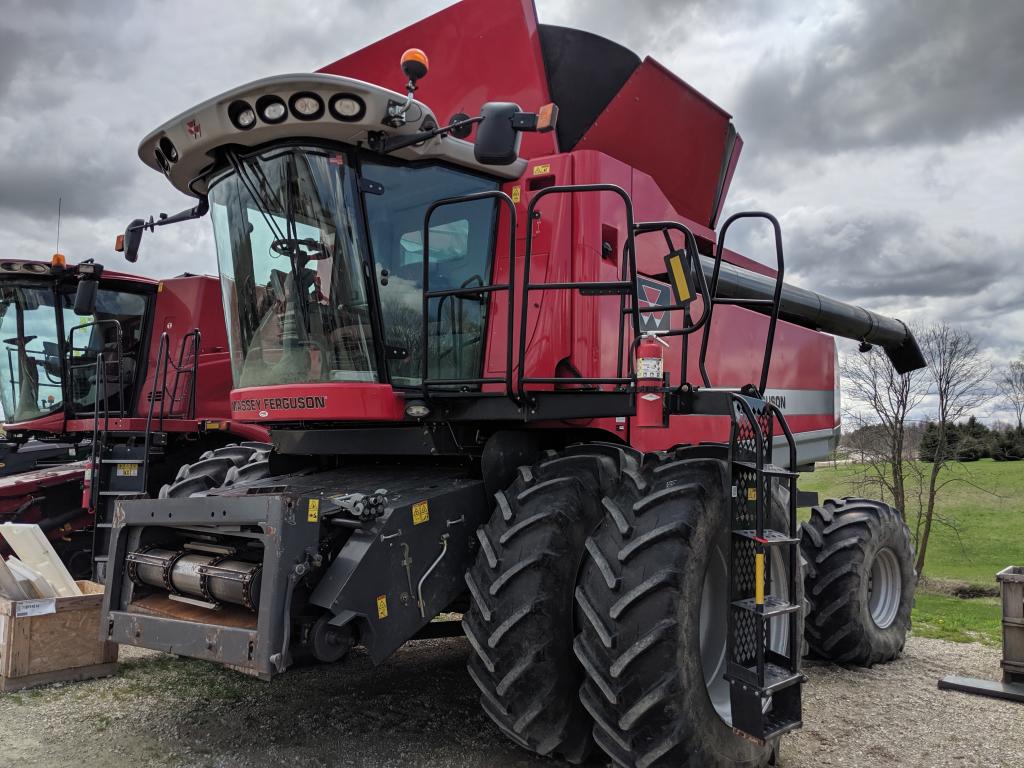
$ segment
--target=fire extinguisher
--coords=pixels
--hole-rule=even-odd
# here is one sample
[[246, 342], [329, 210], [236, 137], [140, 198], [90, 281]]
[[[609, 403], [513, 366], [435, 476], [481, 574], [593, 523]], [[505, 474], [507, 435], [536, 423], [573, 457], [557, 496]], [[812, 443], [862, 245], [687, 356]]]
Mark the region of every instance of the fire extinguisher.
[[82, 508], [89, 512], [92, 512], [92, 474], [93, 468], [92, 459], [87, 459], [85, 463], [85, 470], [83, 478], [82, 493]]
[[637, 403], [634, 424], [639, 427], [666, 427], [664, 392], [664, 348], [668, 348], [668, 343], [657, 335], [650, 332], [640, 337], [636, 352]]

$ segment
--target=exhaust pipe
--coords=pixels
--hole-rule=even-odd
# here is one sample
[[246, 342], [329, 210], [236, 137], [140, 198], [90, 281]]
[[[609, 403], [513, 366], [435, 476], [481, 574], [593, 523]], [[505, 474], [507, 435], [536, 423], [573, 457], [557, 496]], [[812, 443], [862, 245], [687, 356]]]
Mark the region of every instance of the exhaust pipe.
[[[779, 317], [795, 325], [882, 347], [897, 372], [903, 374], [926, 366], [926, 362], [912, 333], [904, 322], [784, 282], [782, 287]], [[720, 269], [718, 291], [719, 297], [734, 299], [769, 299], [773, 297], [776, 283], [774, 279], [722, 261]], [[714, 270], [714, 260], [702, 256], [701, 265], [707, 281], [710, 286]], [[771, 306], [749, 306], [748, 309], [767, 315], [771, 313]]]

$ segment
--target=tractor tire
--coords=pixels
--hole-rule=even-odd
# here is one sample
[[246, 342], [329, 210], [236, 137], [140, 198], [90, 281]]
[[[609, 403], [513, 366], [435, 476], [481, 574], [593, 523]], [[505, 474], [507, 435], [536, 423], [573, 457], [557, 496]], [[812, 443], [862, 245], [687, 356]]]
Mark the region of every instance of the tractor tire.
[[639, 455], [628, 448], [609, 444], [581, 444], [553, 453], [532, 467], [520, 467], [518, 476], [506, 490], [496, 493], [496, 507], [488, 523], [477, 530], [479, 549], [474, 563], [465, 576], [471, 603], [462, 625], [472, 648], [467, 671], [480, 690], [481, 706], [490, 718], [518, 745], [542, 755], [559, 755], [573, 763], [583, 762], [592, 750], [592, 724], [577, 695], [584, 674], [573, 653], [574, 623], [574, 591], [588, 536], [602, 519], [601, 499], [610, 487], [639, 470]]
[[909, 530], [898, 511], [883, 502], [858, 498], [841, 498], [812, 508], [810, 520], [803, 526], [801, 547], [808, 564], [805, 577], [805, 590], [812, 606], [805, 627], [806, 638], [812, 655], [838, 663], [866, 667], [896, 659], [902, 652], [910, 626], [917, 579]]
[[[580, 698], [594, 719], [594, 739], [616, 765], [625, 768], [739, 766], [766, 766], [774, 757], [778, 739], [763, 744], [737, 734], [731, 726], [729, 683], [724, 679], [727, 633], [729, 543], [731, 534], [731, 503], [725, 488], [726, 462], [703, 458], [689, 458], [684, 450], [652, 457], [640, 476], [628, 476], [603, 502], [607, 517], [587, 543], [587, 555], [577, 590], [578, 622], [581, 629], [574, 648], [587, 673]], [[797, 612], [797, 637], [791, 637], [787, 617], [772, 620], [770, 641], [773, 649], [787, 654], [790, 642], [802, 642], [802, 618]], [[796, 578], [796, 596], [779, 589], [778, 597], [803, 605], [802, 579]], [[786, 530], [788, 510], [777, 510], [771, 526]], [[772, 567], [785, 569], [788, 559], [779, 554]]]
[[173, 482], [162, 486], [158, 498], [182, 498], [205, 493], [216, 488], [262, 479], [269, 476], [269, 454], [272, 448], [271, 444], [254, 442], [245, 442], [238, 444], [231, 444], [203, 453], [197, 462], [182, 465]]

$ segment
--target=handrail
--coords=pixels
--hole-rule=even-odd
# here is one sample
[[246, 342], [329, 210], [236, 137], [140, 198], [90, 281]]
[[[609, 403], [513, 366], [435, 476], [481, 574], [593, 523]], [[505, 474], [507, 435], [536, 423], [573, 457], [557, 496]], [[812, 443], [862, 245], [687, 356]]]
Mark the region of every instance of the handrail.
[[[636, 311], [641, 314], [657, 312], [672, 312], [683, 310], [683, 328], [658, 333], [660, 337], [684, 336], [680, 356], [680, 381], [685, 383], [688, 369], [688, 336], [702, 328], [709, 322], [709, 291], [705, 276], [701, 267], [700, 255], [695, 236], [690, 228], [678, 222], [668, 221], [650, 221], [636, 224], [636, 234], [640, 235], [660, 232], [664, 235], [669, 256], [678, 250], [672, 242], [669, 231], [674, 230], [681, 232], [684, 238], [683, 252], [690, 263], [691, 271], [695, 273], [698, 284], [697, 290], [703, 297], [702, 311], [697, 321], [691, 320], [688, 303], [644, 308], [637, 306]], [[629, 370], [632, 375], [635, 349], [639, 343], [640, 336], [636, 336], [630, 346], [629, 363]]]
[[[484, 377], [476, 379], [437, 380], [433, 383], [438, 386], [450, 381], [472, 384], [505, 384], [507, 396], [515, 400], [512, 384], [512, 345], [514, 336], [515, 254], [517, 219], [515, 204], [508, 194], [499, 190], [488, 190], [480, 192], [442, 199], [432, 202], [425, 211], [422, 244], [423, 249], [422, 350], [423, 358], [421, 388], [424, 399], [429, 398], [429, 303], [432, 298], [449, 297], [458, 298], [462, 296], [499, 291], [508, 291], [508, 336], [505, 377]], [[505, 205], [509, 214], [509, 262], [507, 283], [432, 291], [429, 287], [430, 256], [429, 243], [430, 222], [435, 211], [442, 207], [488, 199], [492, 199]]]
[[[634, 235], [635, 225], [632, 202], [629, 194], [618, 185], [603, 183], [599, 184], [557, 185], [544, 188], [533, 196], [527, 208], [527, 225], [523, 271], [523, 288], [520, 303], [520, 328], [517, 383], [516, 392], [520, 401], [527, 400], [525, 385], [529, 383], [556, 383], [611, 384], [621, 386], [631, 383], [631, 378], [621, 376], [623, 368], [620, 352], [616, 377], [597, 377], [584, 380], [572, 377], [555, 379], [527, 377], [525, 373], [526, 355], [526, 339], [528, 328], [528, 299], [531, 290], [609, 290], [630, 288], [632, 307], [638, 306], [636, 256]], [[529, 279], [533, 244], [533, 227], [529, 224], [540, 215], [536, 210], [538, 203], [548, 195], [580, 192], [610, 192], [619, 196], [623, 201], [626, 210], [627, 238], [624, 249], [623, 279], [617, 283], [606, 281], [591, 282], [577, 281], [532, 284]], [[631, 314], [634, 338], [640, 335], [639, 312]], [[621, 353], [624, 343], [624, 323], [620, 323], [618, 347]], [[624, 311], [624, 297], [620, 304]]]
[[[775, 287], [771, 304], [770, 319], [758, 391], [762, 396], [766, 388], [771, 362], [774, 339], [779, 315], [785, 268], [780, 224], [775, 216], [767, 212], [755, 211], [747, 211], [734, 214], [727, 219], [721, 229], [716, 250], [715, 263], [711, 286], [710, 311], [713, 312], [715, 304], [726, 304], [741, 306], [768, 305], [769, 299], [727, 299], [718, 297], [718, 288], [726, 235], [731, 225], [736, 221], [746, 218], [764, 218], [773, 226], [776, 252], [776, 264]], [[705, 333], [702, 340], [699, 364], [702, 378], [705, 386], [710, 386], [710, 380], [706, 368], [706, 356], [710, 333]]]
[[[105, 319], [79, 325], [72, 328], [68, 335], [68, 362], [69, 384], [72, 390], [72, 404], [74, 404], [74, 378], [73, 371], [87, 368], [89, 363], [74, 365], [72, 362], [76, 348], [74, 344], [74, 336], [76, 331], [81, 331], [88, 328], [112, 325], [116, 332], [116, 357], [114, 361], [117, 367], [118, 375], [117, 379], [118, 387], [118, 417], [123, 418], [125, 412], [123, 370], [122, 362], [123, 356], [123, 334], [120, 322], [115, 319]], [[104, 370], [104, 385], [102, 390], [97, 378], [95, 397], [96, 401], [94, 410], [98, 415], [98, 403], [102, 391], [105, 404], [108, 399], [105, 389], [106, 385], [106, 371]], [[103, 355], [104, 351], [101, 347], [97, 352], [97, 363], [103, 362], [104, 366], [111, 361], [105, 361]], [[104, 412], [109, 416], [110, 409], [108, 403], [104, 408]], [[91, 350], [87, 347], [82, 347], [80, 351], [87, 352]]]

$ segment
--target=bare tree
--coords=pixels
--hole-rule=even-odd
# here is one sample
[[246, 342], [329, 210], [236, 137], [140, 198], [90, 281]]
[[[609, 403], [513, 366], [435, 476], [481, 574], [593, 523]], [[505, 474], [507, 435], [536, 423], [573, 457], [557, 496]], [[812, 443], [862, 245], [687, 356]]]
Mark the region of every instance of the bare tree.
[[852, 446], [859, 451], [866, 482], [878, 485], [883, 497], [891, 498], [895, 507], [905, 515], [907, 497], [905, 484], [906, 462], [911, 453], [907, 448], [907, 416], [922, 403], [928, 392], [928, 379], [926, 371], [921, 370], [902, 375], [896, 372], [886, 357], [876, 348], [866, 353], [845, 356], [841, 368], [845, 391], [852, 403], [846, 410], [846, 419], [858, 427]]
[[968, 331], [942, 323], [927, 328], [920, 337], [922, 350], [928, 365], [931, 383], [931, 394], [936, 398], [937, 445], [927, 482], [923, 519], [918, 525], [916, 570], [919, 574], [923, 573], [929, 538], [935, 516], [935, 499], [944, 484], [939, 482], [939, 475], [946, 463], [957, 460], [954, 451], [950, 448], [948, 430], [953, 423], [967, 417], [972, 411], [991, 399], [988, 383], [993, 368], [980, 354], [978, 345]]
[[1006, 368], [1000, 371], [997, 381], [997, 387], [1003, 399], [1011, 405], [1016, 415], [1017, 425], [1018, 430], [1024, 429], [1024, 353], [1019, 359], [1008, 364]]

